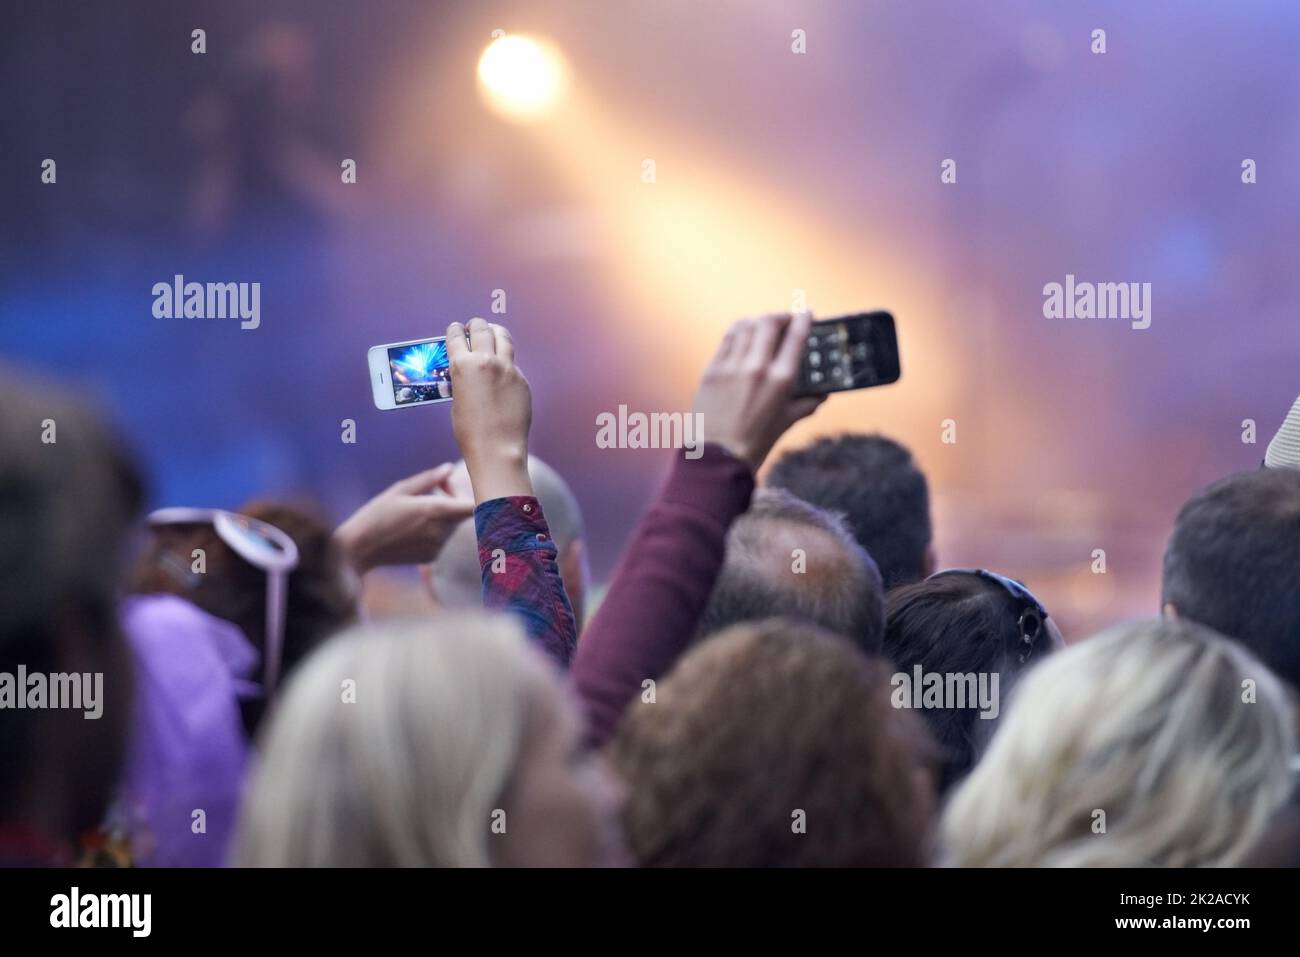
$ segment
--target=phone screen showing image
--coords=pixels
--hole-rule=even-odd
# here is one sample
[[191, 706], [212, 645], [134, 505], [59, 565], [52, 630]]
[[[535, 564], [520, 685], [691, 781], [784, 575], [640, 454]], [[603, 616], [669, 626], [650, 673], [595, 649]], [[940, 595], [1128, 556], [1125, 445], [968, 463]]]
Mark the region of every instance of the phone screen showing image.
[[388, 357], [395, 404], [400, 406], [452, 398], [452, 386], [445, 337], [434, 340], [392, 347], [388, 351]]
[[899, 355], [893, 317], [889, 312], [879, 311], [813, 322], [810, 329], [801, 366], [797, 396], [811, 396], [888, 384], [897, 381], [900, 376]]

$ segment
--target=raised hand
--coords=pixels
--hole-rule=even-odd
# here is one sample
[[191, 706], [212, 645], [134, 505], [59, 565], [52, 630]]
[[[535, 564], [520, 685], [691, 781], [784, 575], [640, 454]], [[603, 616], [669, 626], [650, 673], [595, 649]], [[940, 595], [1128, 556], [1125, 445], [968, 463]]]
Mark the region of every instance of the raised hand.
[[533, 492], [527, 469], [527, 441], [532, 415], [531, 392], [527, 381], [514, 362], [514, 346], [509, 332], [502, 326], [475, 317], [465, 326], [455, 321], [447, 329], [447, 345], [454, 399], [452, 414], [453, 432], [466, 464], [477, 503], [508, 496], [531, 496]]
[[792, 424], [812, 413], [825, 397], [793, 398], [799, 366], [812, 319], [808, 313], [772, 314], [739, 320], [728, 329], [713, 359], [704, 371], [693, 409], [702, 415], [702, 427], [705, 440], [719, 444], [757, 470], [777, 440]]
[[398, 481], [363, 505], [336, 530], [334, 539], [350, 563], [360, 574], [380, 565], [396, 565], [426, 563], [436, 558], [449, 536], [459, 523], [473, 514], [474, 502], [468, 498], [455, 494], [448, 483], [454, 465], [447, 463]]

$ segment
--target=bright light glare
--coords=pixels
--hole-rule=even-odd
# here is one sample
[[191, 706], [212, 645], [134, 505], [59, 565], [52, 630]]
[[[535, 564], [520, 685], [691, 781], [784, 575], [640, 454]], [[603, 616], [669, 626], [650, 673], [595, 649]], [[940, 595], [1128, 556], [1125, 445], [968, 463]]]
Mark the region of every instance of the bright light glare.
[[520, 35], [506, 35], [493, 40], [485, 50], [479, 62], [477, 72], [481, 87], [489, 103], [499, 112], [512, 119], [524, 121], [539, 119], [552, 110], [562, 97], [567, 83], [567, 72], [563, 58], [555, 49], [539, 41]]

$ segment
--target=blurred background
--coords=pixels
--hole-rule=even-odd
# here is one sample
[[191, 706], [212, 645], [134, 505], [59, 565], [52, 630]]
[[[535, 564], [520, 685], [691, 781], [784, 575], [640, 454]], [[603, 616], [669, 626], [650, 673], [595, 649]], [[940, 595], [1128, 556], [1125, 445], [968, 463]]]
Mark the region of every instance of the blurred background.
[[[313, 497], [338, 519], [396, 478], [455, 456], [447, 406], [379, 413], [366, 383], [368, 346], [441, 334], [450, 320], [489, 315], [498, 289], [535, 397], [533, 449], [570, 479], [587, 514], [593, 571], [603, 580], [666, 465], [668, 452], [597, 449], [595, 417], [606, 410], [687, 410], [695, 380], [729, 320], [790, 307], [798, 294], [821, 316], [885, 307], [897, 317], [904, 375], [899, 385], [835, 397], [787, 440], [846, 429], [879, 430], [909, 445], [931, 478], [941, 565], [985, 565], [1026, 580], [1073, 636], [1108, 621], [1158, 610], [1159, 557], [1178, 505], [1198, 486], [1254, 465], [1300, 387], [1296, 309], [1300, 299], [1300, 6], [1291, 1], [1046, 4], [1029, 0], [865, 3], [762, 0], [566, 2], [121, 2], [6, 3], [0, 40], [0, 355], [98, 396], [131, 437], [153, 477], [153, 504], [233, 506], [258, 493]], [[1152, 325], [1043, 319], [1043, 285], [1070, 274], [1087, 281], [1152, 283]], [[261, 328], [245, 331], [234, 321], [153, 318], [151, 286], [180, 274], [193, 281], [261, 282]], [[1242, 443], [1243, 419], [1257, 421], [1260, 445]], [[43, 159], [57, 160], [57, 184], [41, 184]], [[1258, 184], [1241, 183], [1244, 158], [1258, 163]], [[940, 183], [943, 160], [956, 160], [957, 183]], [[342, 160], [356, 160], [356, 184], [341, 183]], [[1107, 574], [1092, 574], [1093, 549], [1105, 549]], [[206, 54], [191, 53], [193, 29], [206, 30]], [[356, 420], [356, 444], [341, 442], [343, 419]], [[1106, 30], [1106, 54], [1090, 52], [1096, 28]], [[956, 421], [956, 443], [942, 442], [943, 420]]]

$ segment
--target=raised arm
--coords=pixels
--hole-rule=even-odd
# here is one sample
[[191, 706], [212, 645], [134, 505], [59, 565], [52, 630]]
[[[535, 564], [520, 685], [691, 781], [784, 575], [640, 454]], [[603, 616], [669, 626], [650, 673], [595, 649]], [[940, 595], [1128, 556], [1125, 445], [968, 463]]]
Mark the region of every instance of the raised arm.
[[475, 317], [467, 326], [452, 322], [447, 331], [448, 354], [455, 397], [452, 414], [453, 431], [465, 461], [476, 503], [474, 514], [486, 607], [504, 610], [521, 617], [530, 639], [562, 667], [568, 667], [576, 641], [576, 624], [557, 564], [557, 551], [530, 481], [527, 465], [527, 439], [531, 421], [531, 396], [528, 383], [514, 362], [514, 347], [507, 329]]
[[782, 432], [815, 409], [822, 399], [792, 399], [798, 366], [811, 317], [774, 315], [733, 324], [706, 370], [695, 403], [707, 442], [699, 459], [675, 459], [666, 484], [638, 525], [619, 562], [603, 602], [586, 629], [573, 664], [572, 681], [587, 713], [589, 742], [599, 747], [612, 736], [627, 705], [642, 692], [644, 681], [662, 678], [689, 643], [723, 564], [727, 532], [735, 518], [747, 509], [754, 486], [754, 474]]

